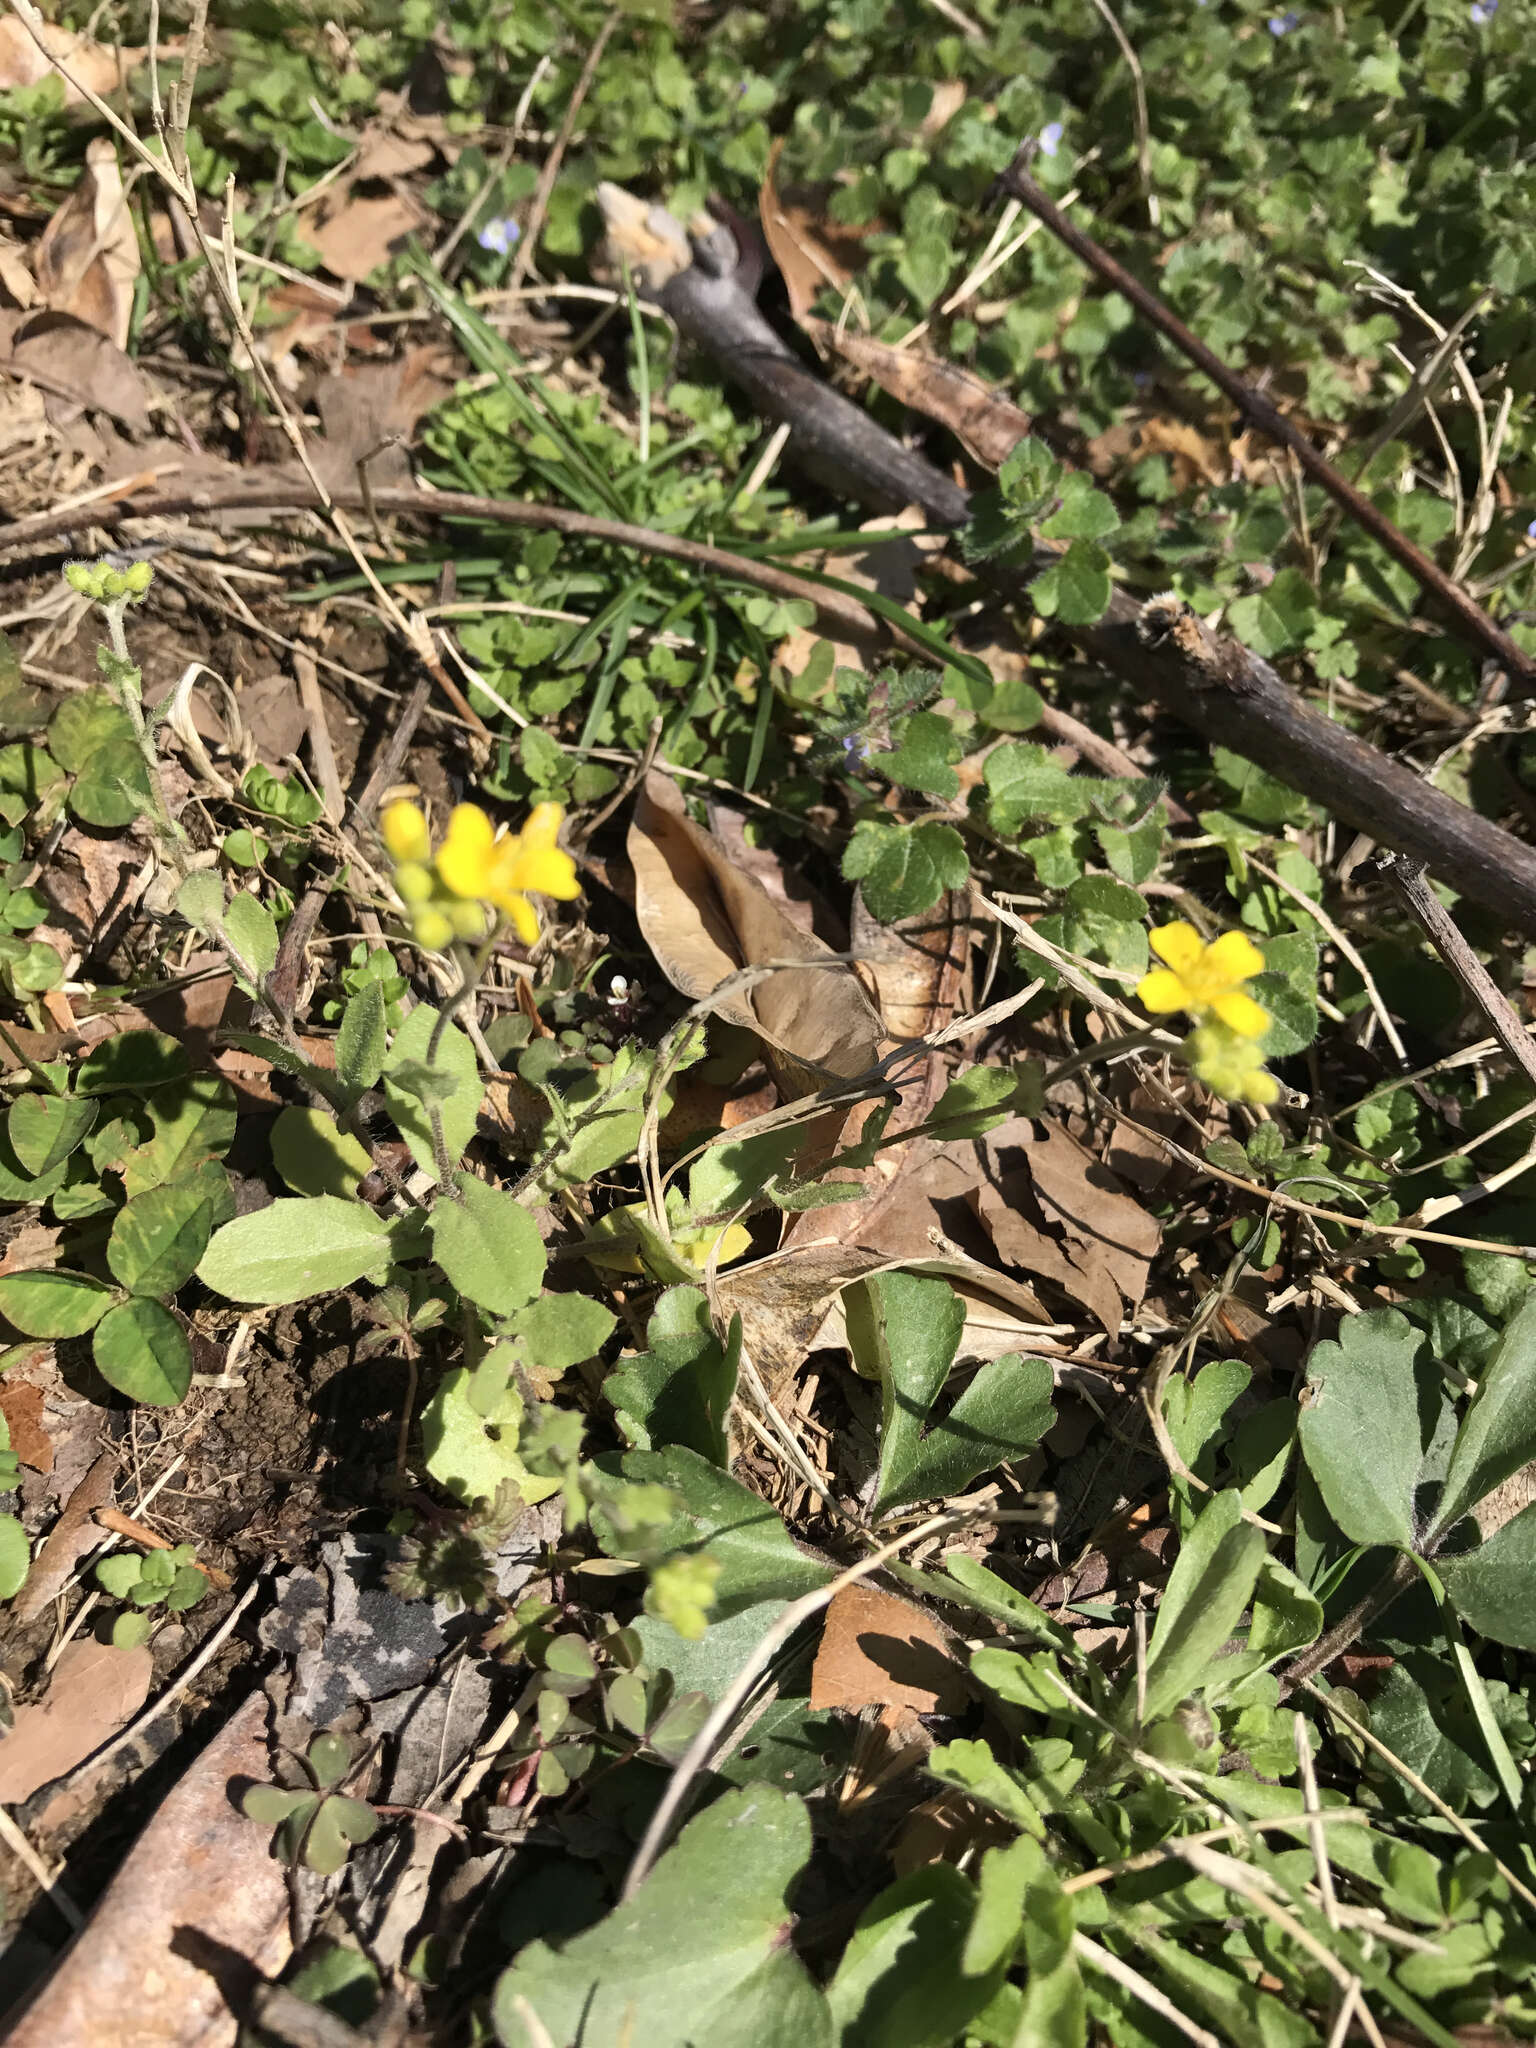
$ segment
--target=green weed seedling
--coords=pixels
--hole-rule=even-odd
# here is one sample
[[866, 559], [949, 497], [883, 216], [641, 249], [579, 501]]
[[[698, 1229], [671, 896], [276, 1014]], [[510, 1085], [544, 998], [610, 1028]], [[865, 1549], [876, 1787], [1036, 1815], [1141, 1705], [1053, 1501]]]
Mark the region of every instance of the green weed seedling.
[[167, 1615], [188, 1610], [206, 1594], [209, 1584], [206, 1573], [194, 1563], [194, 1546], [186, 1542], [164, 1550], [151, 1550], [143, 1554], [117, 1553], [102, 1559], [95, 1567], [96, 1580], [105, 1592], [128, 1606], [113, 1623], [111, 1639], [115, 1647], [130, 1648], [147, 1641], [157, 1617], [149, 1610], [161, 1607]]
[[276, 1785], [251, 1785], [243, 1795], [242, 1810], [254, 1821], [275, 1828], [274, 1849], [290, 1866], [303, 1865], [320, 1876], [334, 1876], [345, 1864], [352, 1848], [370, 1840], [379, 1827], [378, 1817], [366, 1803], [336, 1791], [353, 1764], [352, 1744], [344, 1736], [325, 1731], [312, 1738], [302, 1764], [312, 1789], [288, 1790]]
[[191, 1341], [170, 1300], [192, 1275], [216, 1227], [233, 1215], [234, 1200], [222, 1157], [234, 1138], [237, 1118], [233, 1089], [220, 1075], [194, 1072], [184, 1045], [153, 1031], [133, 1031], [105, 1040], [74, 1068], [35, 1067], [38, 1088], [14, 1098], [0, 1137], [0, 1200], [43, 1204], [68, 1231], [59, 1267], [0, 1277], [0, 1316], [23, 1335], [57, 1341], [90, 1337], [94, 1362], [106, 1383], [132, 1400], [173, 1406], [186, 1395], [192, 1376]]

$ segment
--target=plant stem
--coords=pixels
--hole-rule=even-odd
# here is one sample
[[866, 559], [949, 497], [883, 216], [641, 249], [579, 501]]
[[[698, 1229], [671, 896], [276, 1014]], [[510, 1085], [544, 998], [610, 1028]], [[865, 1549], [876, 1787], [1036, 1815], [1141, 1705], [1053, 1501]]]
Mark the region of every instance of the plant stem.
[[[165, 844], [163, 849], [179, 876], [186, 877], [185, 834], [170, 812], [162, 787], [159, 756], [143, 710], [141, 672], [129, 653], [124, 622], [127, 598], [101, 605], [114, 659], [105, 670], [117, 701], [128, 718], [146, 774], [152, 811]], [[137, 687], [129, 681], [130, 675], [137, 680]]]

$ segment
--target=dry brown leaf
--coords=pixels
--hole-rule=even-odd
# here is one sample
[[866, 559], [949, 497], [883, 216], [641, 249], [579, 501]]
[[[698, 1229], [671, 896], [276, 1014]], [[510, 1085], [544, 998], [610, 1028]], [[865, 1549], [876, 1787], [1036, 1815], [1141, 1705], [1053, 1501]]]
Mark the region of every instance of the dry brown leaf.
[[415, 132], [407, 133], [390, 121], [377, 119], [367, 126], [358, 140], [356, 157], [348, 173], [349, 181], [354, 185], [365, 181], [400, 177], [425, 167], [437, 152], [436, 141], [427, 139], [423, 124], [418, 122], [406, 124]]
[[34, 276], [40, 299], [53, 311], [71, 314], [107, 337], [119, 351], [127, 347], [135, 287], [140, 268], [138, 244], [113, 145], [102, 136], [89, 143], [80, 180], [52, 216], [33, 253]]
[[1154, 418], [1132, 421], [1120, 421], [1089, 442], [1086, 450], [1089, 467], [1097, 477], [1105, 478], [1157, 455], [1168, 455], [1178, 489], [1187, 490], [1202, 482], [1217, 486], [1229, 480], [1233, 465], [1233, 453], [1185, 422], [1176, 419]]
[[[72, 76], [63, 80], [65, 107], [83, 104], [88, 90], [104, 97], [114, 91], [148, 56], [147, 47], [111, 48], [55, 24], [35, 19], [34, 24], [43, 49], [19, 18], [9, 14], [0, 18], [0, 93], [36, 84], [54, 72], [49, 57], [56, 57]], [[161, 59], [179, 54], [184, 46], [180, 39], [160, 44]]]
[[1125, 1307], [1139, 1304], [1160, 1239], [1160, 1227], [1087, 1151], [1052, 1121], [1018, 1117], [997, 1128], [982, 1141], [987, 1170], [973, 1185], [970, 1198], [999, 1255], [1009, 1265], [1055, 1283], [1085, 1306], [1111, 1337], [1118, 1334]]
[[1047, 1317], [1034, 1293], [1002, 1273], [936, 1255], [928, 1244], [921, 1255], [891, 1255], [855, 1244], [827, 1241], [795, 1244], [777, 1253], [719, 1276], [718, 1299], [724, 1315], [741, 1315], [744, 1350], [764, 1379], [770, 1397], [777, 1405], [812, 1351], [849, 1349], [840, 1296], [845, 1287], [874, 1273], [898, 1268], [947, 1278], [964, 1304], [966, 1316], [957, 1355], [967, 1360], [986, 1360], [1020, 1350], [1051, 1351], [1033, 1332]]
[[15, 377], [34, 380], [43, 394], [49, 418], [65, 426], [86, 410], [105, 412], [135, 434], [149, 429], [149, 389], [137, 366], [102, 332], [70, 315], [46, 310], [21, 315], [0, 313], [0, 371]]
[[931, 141], [959, 112], [967, 97], [967, 87], [962, 79], [947, 79], [933, 86], [929, 108], [922, 121], [919, 132], [924, 141]]
[[1114, 1176], [1060, 1126], [1044, 1118], [1039, 1125], [1044, 1138], [1029, 1149], [1028, 1162], [1034, 1190], [1047, 1223], [1061, 1229], [1080, 1265], [1103, 1265], [1132, 1313], [1142, 1300], [1152, 1260], [1161, 1244], [1161, 1225], [1115, 1182]]
[[810, 1700], [811, 1711], [835, 1710], [860, 1711], [867, 1707], [904, 1706], [919, 1714], [959, 1714], [969, 1705], [970, 1692], [965, 1672], [955, 1658], [956, 1638], [922, 1608], [862, 1580], [840, 1590], [828, 1606], [812, 1674]]
[[69, 1643], [56, 1664], [48, 1691], [41, 1700], [17, 1708], [14, 1725], [0, 1746], [0, 1804], [16, 1804], [30, 1798], [38, 1789], [70, 1771], [126, 1724], [148, 1696], [154, 1659], [147, 1645], [125, 1650], [89, 1637]]
[[784, 281], [793, 317], [801, 322], [823, 288], [844, 289], [866, 260], [861, 238], [871, 227], [857, 231], [821, 218], [806, 205], [775, 190], [775, 171], [783, 142], [777, 142], [770, 153], [769, 168], [759, 195], [759, 218], [765, 240]]
[[[22, 245], [5, 237], [0, 237], [0, 305], [10, 309], [26, 310], [34, 304], [37, 296], [35, 282], [26, 261]], [[1, 27], [11, 17], [0, 18]]]
[[379, 196], [362, 196], [347, 185], [329, 188], [317, 207], [298, 216], [299, 235], [318, 253], [330, 274], [349, 282], [360, 283], [398, 251], [408, 237], [430, 223], [430, 214], [410, 193], [393, 189]]
[[307, 731], [306, 715], [293, 676], [280, 671], [259, 677], [236, 692], [241, 721], [260, 761], [281, 761], [297, 751]]
[[58, 1227], [33, 1223], [23, 1225], [7, 1242], [0, 1263], [0, 1275], [53, 1268], [58, 1262], [57, 1247], [61, 1232]]
[[[282, 1865], [271, 1857], [269, 1834], [246, 1819], [231, 1791], [243, 1781], [271, 1779], [265, 1734], [267, 1702], [255, 1691], [214, 1736], [156, 1811], [92, 1915], [86, 1934], [68, 1950], [54, 1974], [7, 2036], [7, 2048], [95, 2048], [226, 2048], [237, 2032], [224, 1991], [232, 1963], [241, 1974], [275, 1975], [288, 1957], [287, 1894]], [[107, 1650], [117, 1660], [150, 1653]]]
[[0, 1380], [0, 1410], [9, 1433], [10, 1447], [21, 1464], [44, 1474], [51, 1472], [53, 1465], [53, 1449], [51, 1440], [41, 1424], [46, 1398], [40, 1385]]
[[868, 336], [839, 331], [827, 322], [805, 318], [801, 323], [818, 346], [846, 360], [901, 403], [949, 427], [981, 466], [995, 472], [1032, 427], [1029, 416], [975, 376], [944, 360], [917, 349], [899, 349]]
[[946, 1789], [913, 1808], [899, 1837], [890, 1845], [890, 1861], [898, 1878], [939, 1862], [958, 1862], [964, 1856], [993, 1845], [1002, 1845], [1016, 1838], [1011, 1824], [953, 1789]]
[[722, 1315], [741, 1315], [743, 1346], [776, 1401], [814, 1347], [831, 1307], [844, 1287], [889, 1263], [881, 1253], [839, 1243], [801, 1246], [720, 1274], [717, 1285]]
[[370, 485], [410, 484], [413, 473], [405, 444], [420, 418], [453, 389], [453, 360], [447, 350], [424, 344], [388, 361], [351, 364], [341, 373], [321, 380], [314, 397], [324, 428], [324, 444], [315, 451], [322, 480], [334, 487], [356, 484], [359, 465], [364, 463]]
[[1121, 1297], [1107, 1273], [1080, 1265], [1059, 1239], [1025, 1214], [1026, 1205], [1033, 1207], [1033, 1189], [1027, 1171], [1002, 1174], [994, 1184], [985, 1180], [974, 1187], [973, 1200], [978, 1214], [991, 1236], [998, 1256], [1011, 1266], [1057, 1285], [1088, 1309], [1111, 1336], [1118, 1334], [1121, 1317]]
[[[627, 846], [636, 881], [636, 915], [643, 935], [672, 986], [698, 1001], [744, 967], [775, 961], [828, 962], [831, 950], [796, 925], [759, 882], [734, 864], [717, 842], [690, 821], [676, 784], [653, 769], [639, 791]], [[878, 1056], [884, 1026], [849, 967], [837, 964], [780, 968], [750, 988], [719, 998], [715, 1014], [754, 1033], [764, 1043], [781, 1088], [789, 1096], [812, 1092], [832, 1076], [847, 1078], [866, 1071]]]
[[[24, 1623], [40, 1615], [63, 1587], [81, 1556], [101, 1542], [101, 1532], [92, 1519], [97, 1509], [113, 1501], [118, 1460], [114, 1452], [106, 1452], [96, 1458], [72, 1493], [59, 1518], [33, 1562], [28, 1578], [13, 1603], [14, 1618]], [[0, 1755], [9, 1749], [9, 1741], [0, 1747]], [[10, 1796], [0, 1792], [0, 1803]]]
[[832, 907], [794, 866], [787, 865], [775, 848], [750, 841], [747, 815], [724, 803], [712, 801], [705, 806], [710, 832], [732, 863], [757, 880], [785, 914], [802, 932], [816, 933], [836, 950], [847, 950], [847, 926], [841, 928]]

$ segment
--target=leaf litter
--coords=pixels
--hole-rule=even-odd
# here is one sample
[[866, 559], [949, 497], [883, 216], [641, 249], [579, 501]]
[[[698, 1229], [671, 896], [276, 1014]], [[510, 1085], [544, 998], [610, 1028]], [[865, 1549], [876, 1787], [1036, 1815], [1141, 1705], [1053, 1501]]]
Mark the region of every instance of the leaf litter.
[[[378, 1970], [455, 2027], [466, 2012], [426, 1956], [462, 1953], [467, 1924], [500, 1971], [489, 2021], [504, 2042], [554, 2038], [613, 1978], [628, 1999], [603, 2039], [768, 2013], [810, 2039], [892, 2039], [881, 2015], [920, 2012], [941, 2044], [1035, 2038], [1047, 1998], [1123, 2040], [1152, 1977], [1233, 2038], [1323, 2039], [1323, 1995], [1245, 1891], [1177, 1894], [1177, 1942], [1137, 1924], [1148, 1907], [1105, 1873], [1198, 1817], [1269, 1821], [1295, 1786], [1294, 1729], [1277, 1701], [1339, 1594], [1340, 1552], [1297, 1510], [1288, 1471], [1320, 1485], [1347, 1536], [1364, 1451], [1310, 1424], [1286, 1391], [1308, 1341], [1347, 1306], [1363, 1334], [1355, 1364], [1383, 1414], [1421, 1418], [1389, 1478], [1439, 1484], [1457, 1428], [1508, 1474], [1473, 1505], [1486, 1550], [1442, 1565], [1475, 1646], [1438, 1692], [1419, 1646], [1331, 1666], [1348, 1711], [1388, 1674], [1382, 1726], [1488, 1834], [1495, 1859], [1476, 1971], [1513, 1948], [1491, 1819], [1533, 1749], [1516, 1655], [1530, 1637], [1510, 1588], [1527, 1553], [1530, 1445], [1516, 1422], [1465, 1418], [1509, 1318], [1496, 1283], [1458, 1295], [1433, 1333], [1454, 1373], [1435, 1399], [1415, 1337], [1419, 1278], [1366, 1252], [1274, 1231], [1264, 1178], [1277, 1118], [1210, 1111], [1166, 1066], [1111, 1069], [1105, 1096], [1038, 1086], [1072, 1042], [1064, 1001], [1019, 1004], [989, 1030], [931, 1043], [1029, 973], [969, 886], [943, 879], [922, 907], [882, 902], [838, 867], [850, 824], [866, 834], [964, 831], [1084, 983], [1118, 1003], [1139, 970], [1142, 795], [1071, 783], [1072, 761], [1033, 749], [1026, 676], [1069, 694], [1040, 620], [1000, 645], [970, 571], [935, 536], [858, 548], [855, 527], [801, 558], [952, 636], [916, 709], [800, 607], [701, 595], [729, 651], [696, 668], [700, 592], [614, 583], [614, 559], [539, 538], [513, 569], [486, 571], [487, 530], [423, 546], [422, 523], [390, 528], [374, 562], [409, 609], [433, 586], [450, 653], [515, 708], [490, 752], [460, 751], [435, 707], [394, 764], [398, 787], [492, 793], [498, 816], [609, 806], [592, 830], [587, 901], [548, 926], [537, 950], [504, 938], [460, 1021], [484, 1103], [454, 1105], [468, 1169], [491, 1197], [535, 1183], [546, 1286], [526, 1314], [502, 1273], [472, 1396], [454, 1411], [503, 1489], [466, 1514], [412, 1406], [464, 1369], [411, 1243], [441, 1162], [394, 1079], [339, 1052], [360, 1003], [384, 1044], [415, 1003], [452, 1001], [452, 981], [400, 939], [366, 814], [297, 827], [310, 731], [283, 640], [314, 649], [337, 687], [325, 710], [377, 747], [397, 709], [398, 622], [319, 526], [257, 539], [240, 514], [154, 528], [186, 656], [235, 648], [243, 733], [202, 707], [237, 802], [169, 784], [194, 837], [274, 947], [309, 885], [336, 875], [287, 1041], [169, 895], [124, 895], [161, 857], [144, 825], [64, 824], [55, 924], [22, 928], [75, 949], [68, 982], [18, 1006], [5, 1044], [15, 1100], [33, 1061], [76, 1071], [87, 1048], [181, 1015], [198, 1071], [237, 1078], [238, 1143], [221, 1169], [232, 1225], [271, 1210], [275, 1112], [334, 1129], [351, 1177], [334, 1199], [384, 1204], [399, 1260], [312, 1307], [243, 1305], [217, 1293], [217, 1261], [166, 1310], [196, 1360], [180, 1409], [120, 1405], [133, 1460], [164, 1478], [166, 1531], [222, 1554], [246, 1594], [275, 1546], [290, 1562], [259, 1639], [274, 1660], [270, 1702], [254, 1691], [250, 1647], [195, 1607], [152, 1639], [63, 1641], [72, 1580], [112, 1499], [116, 1449], [84, 1478], [81, 1424], [100, 1413], [79, 1338], [28, 1340], [4, 1356], [9, 1444], [38, 1538], [6, 1675], [19, 1701], [0, 1747], [23, 1802], [84, 1760], [162, 1691], [235, 1708], [198, 1753], [15, 2038], [86, 2038], [156, 1958], [155, 2039], [215, 2039], [226, 2016], [211, 1944], [275, 1976], [297, 1933], [376, 1995]], [[627, 383], [576, 320], [565, 324], [563, 266], [577, 262], [570, 196], [558, 181], [530, 206], [520, 150], [576, 132], [587, 86], [478, 154], [439, 118], [397, 112], [324, 141], [314, 195], [276, 209], [336, 288], [280, 274], [252, 286], [258, 353], [308, 433], [327, 488], [426, 476], [692, 530], [700, 476], [742, 474], [745, 443], [672, 370]], [[153, 278], [140, 280], [115, 153], [91, 141], [75, 190], [5, 251], [1, 452], [42, 451], [31, 504], [130, 480], [216, 491], [262, 463], [274, 483], [303, 474], [237, 381], [200, 385]], [[849, 200], [847, 184], [790, 181], [777, 144], [755, 196], [794, 321], [996, 471], [1027, 443], [1029, 421], [994, 368], [884, 338], [893, 264], [926, 309], [947, 288], [916, 209], [893, 250], [904, 167]], [[1443, 1959], [1472, 1926], [1451, 1891], [1413, 1897], [1416, 1809], [1384, 1766], [1364, 1855], [1341, 1849], [1333, 1945], [1355, 1995], [1430, 2038], [1471, 1976], [1376, 1969], [1348, 1915], [1430, 1928]], [[1278, 783], [1200, 785], [1201, 823], [1226, 865], [1179, 855], [1220, 920], [1280, 941], [1268, 969], [1299, 992], [1295, 929], [1243, 866], [1276, 827], [1285, 854], [1320, 860], [1318, 819], [1287, 813]], [[230, 1775], [281, 1784], [323, 1722], [352, 1749], [342, 1799], [375, 1802], [386, 1828], [343, 1876], [274, 1852], [228, 1797]], [[614, 1903], [657, 1791], [789, 1605], [897, 1530], [903, 1594], [867, 1579], [845, 1587], [758, 1675], [750, 1720], [715, 1749], [695, 1816], [662, 1841], [628, 1903]], [[1087, 407], [1082, 458], [1109, 491], [1265, 489], [1275, 473], [1218, 422]], [[386, 268], [415, 236], [441, 246], [456, 166], [487, 203], [458, 219], [465, 310], [501, 324], [373, 324]], [[701, 1900], [735, 1899], [738, 1952], [684, 2014], [650, 1965], [701, 1923]], [[637, 1272], [599, 1266], [593, 1228], [638, 1196], [683, 1206]], [[0, 1277], [89, 1261], [91, 1216], [26, 1224]], [[971, 101], [957, 76], [902, 114], [920, 151], [970, 146]], [[485, 289], [500, 239], [540, 238], [548, 298], [523, 314]], [[747, 1217], [750, 1250], [688, 1263], [695, 1209]], [[946, 1097], [968, 1073], [1001, 1074], [1014, 1092], [956, 1136]], [[1163, 772], [1157, 734], [1094, 697], [1120, 763]], [[748, 545], [789, 532], [774, 481], [722, 536]], [[1194, 1103], [1231, 1201], [1154, 1135], [1185, 1138]], [[22, 1815], [94, 1896], [67, 1822], [41, 1800]], [[69, 58], [106, 91], [143, 53], [82, 43]], [[1316, 1860], [1262, 1866], [1310, 1927]], [[539, 1433], [575, 1416], [608, 1464], [576, 1468]], [[153, 1156], [156, 1096], [118, 1103], [128, 1152]], [[1047, 417], [1061, 349], [1016, 382]], [[559, 338], [531, 377], [497, 334]], [[1327, 1805], [1353, 1790], [1348, 1750], [1323, 1749]], [[595, 1099], [626, 1137], [575, 1151]], [[800, 1210], [785, 1132], [801, 1130], [797, 1186], [852, 1196]], [[942, 759], [924, 717], [966, 727], [968, 752]], [[1376, 1075], [1359, 1038], [1325, 1044], [1351, 1076]], [[623, 1062], [681, 1049], [679, 1072], [642, 1071], [625, 1091]], [[665, 435], [698, 430], [690, 461], [649, 464]], [[1323, 1170], [1341, 1177], [1370, 1155], [1370, 1123]], [[0, 37], [14, 86], [36, 83], [23, 44]], [[683, 1009], [709, 1018], [708, 1057], [679, 1033]], [[152, 373], [134, 292], [159, 309]], [[35, 637], [25, 659], [45, 687], [57, 648]], [[834, 292], [856, 333], [812, 316]], [[449, 1571], [451, 1598], [422, 1598], [425, 1573]], [[181, 1661], [201, 1641], [218, 1653], [208, 1676]], [[1027, 832], [999, 793], [1027, 786]]]

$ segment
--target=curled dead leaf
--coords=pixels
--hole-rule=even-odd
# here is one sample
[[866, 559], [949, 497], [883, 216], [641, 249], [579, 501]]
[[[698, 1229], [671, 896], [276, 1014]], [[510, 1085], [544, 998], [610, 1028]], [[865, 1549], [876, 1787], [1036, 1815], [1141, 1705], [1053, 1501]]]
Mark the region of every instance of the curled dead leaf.
[[39, 297], [50, 310], [70, 314], [107, 337], [120, 351], [126, 347], [130, 329], [135, 285], [140, 269], [138, 244], [112, 142], [99, 136], [87, 147], [85, 165], [74, 189], [55, 211], [33, 253], [34, 277]]
[[982, 467], [995, 471], [1031, 429], [1031, 417], [979, 379], [951, 363], [916, 348], [898, 348], [870, 337], [838, 330], [828, 322], [806, 318], [800, 323], [820, 348], [842, 357], [901, 403], [948, 427]]
[[47, 310], [22, 316], [0, 313], [0, 372], [35, 384], [42, 392], [49, 415], [58, 425], [67, 425], [83, 411], [105, 412], [135, 434], [149, 431], [149, 388], [136, 364], [101, 331], [69, 314]]
[[[36, 84], [55, 71], [54, 58], [69, 75], [63, 78], [65, 107], [83, 104], [89, 91], [104, 97], [118, 88], [148, 57], [147, 47], [107, 47], [89, 36], [34, 17], [35, 36], [16, 15], [0, 16], [0, 93]], [[162, 41], [158, 49], [162, 60], [181, 54], [182, 40]]]
[[770, 252], [784, 280], [793, 316], [800, 323], [823, 288], [844, 289], [865, 260], [861, 238], [870, 228], [857, 231], [829, 221], [798, 200], [779, 195], [775, 182], [777, 162], [783, 143], [776, 143], [770, 155], [769, 168], [759, 195], [759, 220]]
[[689, 820], [676, 784], [653, 769], [638, 794], [627, 846], [636, 882], [636, 911], [641, 930], [668, 981], [689, 998], [702, 1001], [743, 968], [778, 962], [806, 963], [777, 968], [754, 986], [720, 996], [714, 1013], [753, 1032], [765, 1045], [771, 1066], [786, 1096], [804, 1096], [835, 1078], [849, 1078], [867, 1070], [878, 1057], [884, 1026], [851, 969], [817, 938], [800, 928], [757, 879], [736, 865], [719, 843]]

